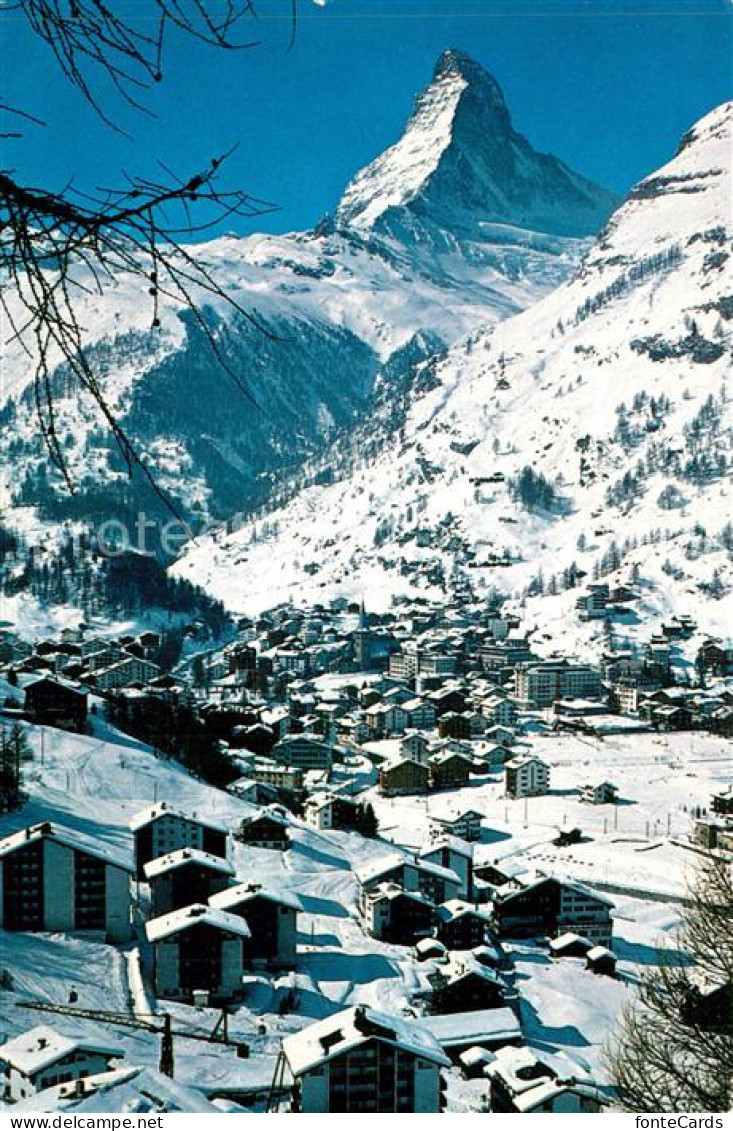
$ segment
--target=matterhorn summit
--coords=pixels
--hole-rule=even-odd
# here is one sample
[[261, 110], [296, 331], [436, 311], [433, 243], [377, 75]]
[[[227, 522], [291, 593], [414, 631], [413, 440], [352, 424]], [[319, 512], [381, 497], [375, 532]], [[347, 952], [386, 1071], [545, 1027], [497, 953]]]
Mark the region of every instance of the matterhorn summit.
[[586, 237], [596, 233], [620, 201], [614, 194], [574, 172], [554, 156], [537, 153], [523, 136], [515, 131], [500, 85], [485, 69], [465, 53], [450, 48], [439, 57], [430, 85], [417, 97], [414, 110], [401, 139], [358, 174], [347, 187], [336, 214], [336, 226], [343, 230], [424, 239], [441, 232], [471, 240], [500, 241], [506, 227], [557, 236]]

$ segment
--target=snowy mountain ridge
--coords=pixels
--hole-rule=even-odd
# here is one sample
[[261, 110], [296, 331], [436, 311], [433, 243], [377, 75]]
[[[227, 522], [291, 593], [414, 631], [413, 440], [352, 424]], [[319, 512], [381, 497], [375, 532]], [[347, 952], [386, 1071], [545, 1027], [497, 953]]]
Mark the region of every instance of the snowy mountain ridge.
[[[725, 104], [696, 124], [670, 163], [641, 182], [608, 223], [573, 279], [532, 308], [499, 325], [472, 333], [433, 366], [430, 379], [411, 400], [404, 423], [383, 439], [377, 455], [338, 483], [310, 487], [265, 520], [271, 535], [253, 542], [251, 527], [192, 547], [175, 568], [239, 608], [263, 607], [291, 597], [314, 600], [345, 591], [380, 606], [395, 592], [418, 592], [435, 597], [458, 581], [481, 591], [496, 587], [519, 598], [553, 579], [559, 631], [575, 596], [558, 579], [573, 566], [585, 576], [623, 563], [647, 576], [649, 609], [690, 611], [713, 595], [709, 616], [724, 630], [730, 615], [731, 406], [724, 384], [731, 360], [730, 237], [730, 144], [733, 104]], [[521, 497], [521, 480], [528, 467], [549, 489], [543, 505]]]
[[[586, 235], [600, 226], [611, 210], [611, 195], [595, 189], [593, 223], [570, 235], [526, 227], [540, 216], [526, 212], [520, 188], [493, 213], [503, 222], [489, 226], [483, 194], [491, 189], [490, 160], [504, 161], [509, 115], [494, 80], [478, 65], [446, 53], [433, 82], [420, 97], [420, 126], [409, 125], [400, 153], [409, 152], [417, 203], [436, 205], [430, 241], [415, 240], [416, 227], [400, 235], [368, 230], [350, 214], [355, 198], [348, 191], [338, 211], [337, 230], [325, 223], [313, 232], [276, 236], [224, 237], [196, 249], [222, 287], [268, 329], [268, 338], [222, 303], [205, 296], [206, 314], [220, 352], [257, 404], [242, 396], [215, 359], [194, 319], [172, 301], [162, 302], [159, 329], [150, 330], [151, 313], [137, 291], [124, 283], [80, 299], [79, 322], [88, 328], [88, 349], [114, 407], [160, 485], [187, 511], [220, 517], [263, 503], [273, 483], [319, 453], [337, 430], [349, 427], [368, 414], [372, 393], [388, 360], [422, 330], [449, 345], [471, 330], [498, 321], [527, 307], [567, 278], [587, 245]], [[31, 360], [19, 350], [7, 353], [0, 409], [2, 416], [0, 504], [38, 505], [57, 516], [83, 516], [85, 503], [66, 501], [36, 427]], [[115, 513], [141, 506], [140, 485], [127, 483], [126, 471], [97, 414], [60, 367], [54, 379], [57, 391], [56, 428], [82, 500], [105, 492]], [[503, 122], [501, 146], [483, 150], [487, 123]], [[506, 166], [493, 179], [505, 189], [523, 170]], [[468, 151], [476, 145], [481, 177], [473, 175]], [[438, 208], [444, 198], [457, 201], [454, 211]], [[581, 182], [565, 169], [563, 183]]]
[[619, 202], [619, 197], [575, 173], [554, 157], [537, 153], [525, 138], [514, 130], [504, 96], [496, 80], [465, 53], [451, 49], [440, 55], [430, 87], [417, 97], [414, 112], [401, 139], [358, 174], [346, 189], [335, 218], [337, 228], [417, 240], [449, 241], [456, 236], [489, 243], [503, 239], [522, 238], [516, 229], [523, 229], [527, 240], [532, 232], [579, 238], [595, 234]]

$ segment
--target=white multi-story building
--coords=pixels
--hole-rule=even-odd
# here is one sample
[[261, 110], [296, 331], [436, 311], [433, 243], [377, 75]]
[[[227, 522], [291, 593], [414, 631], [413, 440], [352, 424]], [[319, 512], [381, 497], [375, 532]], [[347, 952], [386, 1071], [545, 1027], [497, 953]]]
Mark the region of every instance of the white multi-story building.
[[0, 841], [0, 926], [6, 930], [100, 933], [109, 941], [124, 942], [130, 938], [130, 880], [133, 872], [132, 861], [78, 831], [61, 825], [45, 822], [27, 828]]
[[589, 665], [576, 665], [563, 661], [521, 665], [515, 672], [515, 686], [516, 696], [520, 703], [530, 708], [541, 708], [550, 706], [558, 699], [594, 698], [600, 695], [602, 689], [599, 670]]
[[243, 882], [213, 895], [209, 899], [210, 906], [214, 908], [242, 918], [248, 925], [251, 937], [247, 949], [248, 957], [253, 964], [263, 964], [270, 968], [278, 969], [295, 967], [297, 942], [297, 916], [302, 910], [301, 902], [295, 894], [284, 891], [276, 892], [254, 882]]
[[550, 769], [548, 765], [535, 755], [522, 755], [511, 759], [504, 764], [505, 778], [505, 790], [507, 797], [518, 798], [541, 795], [549, 792], [550, 782]]
[[449, 1060], [432, 1034], [415, 1022], [379, 1012], [368, 1006], [354, 1006], [283, 1039], [282, 1051], [295, 1084], [294, 1110], [306, 1113], [438, 1113], [441, 1109], [441, 1069], [449, 1065]]
[[484, 1070], [490, 1084], [490, 1108], [492, 1112], [535, 1113], [599, 1113], [610, 1100], [584, 1066], [562, 1053], [552, 1053], [527, 1047], [512, 1047], [506, 1046], [497, 1050], [492, 1060]]
[[148, 684], [162, 673], [160, 667], [150, 661], [136, 657], [130, 656], [99, 670], [94, 673], [95, 685], [102, 690], [109, 690], [121, 687], [128, 687], [134, 684]]
[[467, 809], [462, 811], [452, 812], [432, 812], [430, 816], [430, 834], [437, 839], [447, 834], [469, 842], [478, 841], [480, 837], [483, 814], [477, 810]]
[[208, 993], [213, 1001], [231, 1001], [241, 994], [242, 978], [249, 962], [249, 943], [251, 932], [244, 918], [207, 905], [194, 904], [148, 921], [145, 926], [146, 935], [153, 949], [153, 981], [156, 994], [164, 998], [192, 1000], [196, 992]]
[[164, 801], [148, 807], [135, 815], [128, 826], [134, 834], [136, 871], [138, 879], [145, 879], [144, 866], [150, 861], [183, 848], [193, 848], [226, 859], [228, 854], [228, 828], [213, 820], [184, 812], [169, 805]]
[[46, 1089], [108, 1071], [112, 1060], [124, 1057], [124, 1050], [119, 1046], [60, 1034], [48, 1026], [41, 1025], [31, 1029], [0, 1046], [0, 1097], [6, 1102], [18, 1102]]
[[473, 891], [473, 846], [466, 841], [450, 835], [443, 835], [434, 841], [420, 852], [420, 860], [449, 869], [459, 876], [461, 886], [458, 893], [460, 897], [471, 900]]

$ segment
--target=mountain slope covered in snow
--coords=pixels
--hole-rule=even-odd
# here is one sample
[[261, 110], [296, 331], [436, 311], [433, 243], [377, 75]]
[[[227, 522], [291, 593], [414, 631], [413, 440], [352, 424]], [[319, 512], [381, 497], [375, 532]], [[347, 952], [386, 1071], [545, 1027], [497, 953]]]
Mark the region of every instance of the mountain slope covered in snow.
[[347, 188], [336, 214], [337, 227], [369, 233], [393, 234], [398, 239], [442, 238], [446, 243], [457, 236], [487, 242], [512, 239], [516, 228], [556, 235], [581, 237], [595, 234], [619, 201], [617, 196], [573, 172], [554, 156], [537, 153], [526, 139], [514, 130], [502, 91], [494, 78], [463, 52], [448, 49], [438, 60], [431, 85], [417, 98], [413, 114], [401, 139], [357, 175]]
[[[81, 292], [78, 321], [87, 328], [87, 349], [113, 409], [160, 484], [187, 511], [221, 517], [266, 501], [272, 484], [321, 451], [337, 430], [354, 425], [370, 411], [372, 393], [390, 359], [420, 332], [430, 332], [446, 347], [474, 328], [499, 321], [523, 309], [567, 278], [586, 246], [583, 237], [599, 228], [613, 207], [613, 195], [590, 185], [555, 159], [538, 156], [511, 128], [501, 92], [490, 75], [464, 57], [446, 52], [420, 102], [419, 125], [412, 120], [399, 146], [399, 176], [416, 190], [407, 210], [419, 217], [421, 231], [366, 228], [356, 205], [366, 183], [371, 205], [388, 190], [369, 168], [356, 178], [337, 211], [337, 226], [324, 222], [316, 231], [282, 236], [225, 237], [196, 249], [224, 290], [257, 318], [265, 333], [208, 295], [203, 310], [218, 349], [246, 396], [219, 364], [197, 322], [172, 301], [161, 301], [159, 328], [150, 329], [151, 313], [139, 292], [121, 283], [100, 295]], [[83, 517], [155, 506], [139, 483], [129, 484], [123, 462], [92, 401], [86, 400], [62, 366], [54, 375], [56, 432], [80, 495], [69, 501], [49, 460], [36, 424], [31, 359], [10, 349], [5, 360], [0, 447], [0, 502], [41, 506], [49, 517]], [[565, 223], [568, 207], [583, 222]], [[435, 170], [427, 177], [436, 148], [441, 152]], [[393, 149], [382, 159], [391, 169]]]
[[573, 279], [534, 307], [500, 325], [472, 333], [441, 357], [418, 367], [402, 418], [378, 417], [362, 435], [342, 477], [335, 458], [331, 484], [311, 486], [268, 517], [264, 527], [217, 535], [188, 552], [175, 568], [241, 609], [268, 606], [292, 595], [318, 599], [340, 590], [381, 605], [394, 593], [412, 590], [435, 596], [458, 583], [487, 591], [494, 587], [518, 597], [550, 591], [560, 628], [574, 594], [561, 592], [568, 579], [617, 572], [623, 564], [646, 580], [648, 608], [663, 613], [671, 606], [690, 611], [706, 599], [723, 629], [731, 604], [723, 599], [731, 588], [731, 406], [725, 383], [731, 360], [733, 301], [730, 295], [730, 169], [732, 104], [713, 110], [686, 135], [675, 158], [636, 187], [599, 236]]

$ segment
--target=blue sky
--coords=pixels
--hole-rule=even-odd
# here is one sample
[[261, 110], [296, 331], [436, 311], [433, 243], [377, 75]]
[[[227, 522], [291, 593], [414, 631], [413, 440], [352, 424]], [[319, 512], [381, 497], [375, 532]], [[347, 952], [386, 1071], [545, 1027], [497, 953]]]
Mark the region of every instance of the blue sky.
[[109, 130], [59, 74], [46, 48], [32, 37], [17, 14], [0, 13], [0, 100], [24, 106], [48, 120], [47, 129], [30, 127], [21, 142], [4, 142], [2, 163], [35, 184], [57, 189], [72, 177], [79, 188], [119, 182], [120, 169], [145, 174], [160, 160], [186, 176], [237, 141], [241, 145], [229, 168], [227, 181], [280, 205], [280, 212], [251, 224], [226, 225], [239, 230], [289, 230], [310, 227], [333, 206], [351, 175], [399, 136], [417, 91], [428, 82], [437, 56], [449, 45], [467, 50], [493, 73], [503, 88], [516, 126], [538, 149], [550, 151], [587, 176], [622, 192], [673, 154], [682, 133], [703, 114], [731, 95], [733, 9], [727, 0], [330, 0], [325, 8], [300, 0], [300, 24], [294, 49], [288, 53], [288, 0], [260, 0], [257, 33], [263, 43], [254, 50], [224, 54], [180, 38], [170, 39], [166, 78], [147, 99], [156, 116], [151, 119], [129, 112], [111, 98], [104, 105], [133, 136], [130, 141]]

